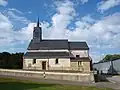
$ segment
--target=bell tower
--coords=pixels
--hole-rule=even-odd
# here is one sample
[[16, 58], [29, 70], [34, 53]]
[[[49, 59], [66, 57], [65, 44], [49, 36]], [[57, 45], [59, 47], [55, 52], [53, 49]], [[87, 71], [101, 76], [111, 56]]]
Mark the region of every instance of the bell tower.
[[34, 26], [33, 37], [33, 41], [36, 42], [41, 42], [42, 40], [42, 30], [41, 26], [38, 25], [42, 25], [39, 23], [39, 19], [38, 17], [37, 26], [35, 28]]

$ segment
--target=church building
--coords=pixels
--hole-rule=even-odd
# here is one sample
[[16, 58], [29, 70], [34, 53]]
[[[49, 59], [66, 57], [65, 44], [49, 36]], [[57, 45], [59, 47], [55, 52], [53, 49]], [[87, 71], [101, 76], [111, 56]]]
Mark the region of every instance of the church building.
[[69, 41], [66, 39], [42, 39], [42, 28], [39, 23], [39, 18], [37, 24], [37, 25], [38, 26], [34, 27], [33, 36], [32, 40], [30, 42], [26, 52], [24, 55], [23, 60], [23, 69], [28, 70], [26, 69], [33, 70], [52, 70], [57, 71], [64, 70], [86, 72], [90, 72], [90, 65], [91, 59], [89, 55], [89, 48], [86, 42], [81, 42]]

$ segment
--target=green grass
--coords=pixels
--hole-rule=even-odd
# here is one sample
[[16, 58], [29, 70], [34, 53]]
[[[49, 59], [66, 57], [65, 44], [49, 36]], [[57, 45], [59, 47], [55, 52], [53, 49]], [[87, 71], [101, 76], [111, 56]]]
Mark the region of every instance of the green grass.
[[82, 86], [68, 85], [53, 84], [43, 83], [37, 83], [28, 81], [24, 81], [22, 80], [21, 82], [21, 80], [6, 78], [0, 78], [0, 90], [111, 90], [113, 89], [108, 89], [104, 88], [104, 89], [92, 87]]

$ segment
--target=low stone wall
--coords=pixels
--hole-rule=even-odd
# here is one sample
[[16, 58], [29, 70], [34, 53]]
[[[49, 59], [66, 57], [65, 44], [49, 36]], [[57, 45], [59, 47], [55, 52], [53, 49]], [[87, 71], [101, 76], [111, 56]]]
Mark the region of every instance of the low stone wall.
[[40, 71], [32, 71], [20, 70], [16, 70], [4, 69], [0, 69], [0, 75], [16, 76], [30, 77], [39, 78], [49, 79], [62, 80], [76, 81], [83, 82], [94, 82], [94, 76], [92, 72], [88, 73], [70, 73], [56, 72], [50, 72], [46, 71], [48, 72]]

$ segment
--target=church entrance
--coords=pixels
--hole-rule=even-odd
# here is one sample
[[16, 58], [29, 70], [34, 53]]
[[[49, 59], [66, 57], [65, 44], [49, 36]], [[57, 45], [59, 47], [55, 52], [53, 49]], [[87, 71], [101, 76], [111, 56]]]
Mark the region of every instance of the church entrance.
[[46, 70], [46, 61], [42, 61], [42, 70]]

